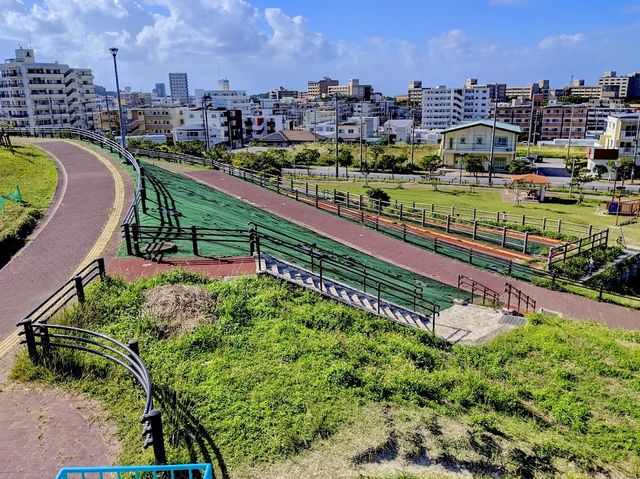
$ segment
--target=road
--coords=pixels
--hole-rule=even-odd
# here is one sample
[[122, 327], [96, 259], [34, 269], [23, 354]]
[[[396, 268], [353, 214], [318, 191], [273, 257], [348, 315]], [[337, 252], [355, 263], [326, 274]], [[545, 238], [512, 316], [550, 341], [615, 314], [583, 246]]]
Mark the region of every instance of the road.
[[[548, 177], [552, 187], [568, 186], [571, 176], [564, 166], [564, 158], [545, 158], [544, 162], [535, 164], [538, 173]], [[335, 178], [335, 166], [314, 166], [309, 169], [297, 168], [287, 168], [283, 169], [284, 174]], [[410, 174], [369, 173], [368, 178], [373, 179], [390, 179], [412, 181], [420, 181], [425, 179], [423, 175]], [[446, 183], [459, 184], [461, 179], [459, 170], [450, 169], [442, 174], [434, 176], [439, 180]], [[587, 190], [608, 191], [613, 188], [613, 182], [601, 180], [584, 184], [583, 188]], [[510, 174], [498, 173], [494, 175], [493, 184], [500, 186], [510, 184]], [[640, 193], [640, 182], [631, 183], [627, 180], [624, 187], [630, 191]], [[474, 184], [477, 180], [463, 170], [462, 175], [462, 184]], [[348, 170], [348, 178], [363, 178], [367, 176], [355, 169]], [[488, 177], [486, 173], [478, 178], [478, 184], [488, 185]], [[346, 170], [342, 166], [339, 170], [342, 178], [346, 177]]]

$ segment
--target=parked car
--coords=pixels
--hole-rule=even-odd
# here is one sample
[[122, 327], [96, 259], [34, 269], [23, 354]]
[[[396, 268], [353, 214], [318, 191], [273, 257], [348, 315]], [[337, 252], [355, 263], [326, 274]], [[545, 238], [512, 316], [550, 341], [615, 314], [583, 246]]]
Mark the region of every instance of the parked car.
[[536, 154], [534, 155], [528, 155], [526, 158], [531, 161], [536, 163], [540, 163], [543, 162], [543, 156], [541, 155]]

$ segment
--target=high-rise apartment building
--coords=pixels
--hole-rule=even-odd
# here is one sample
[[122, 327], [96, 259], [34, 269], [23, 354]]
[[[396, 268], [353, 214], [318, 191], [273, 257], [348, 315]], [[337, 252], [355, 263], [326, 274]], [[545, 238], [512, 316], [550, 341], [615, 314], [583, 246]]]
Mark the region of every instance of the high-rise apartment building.
[[5, 60], [4, 64], [0, 64], [0, 118], [18, 127], [59, 126], [75, 126], [85, 128], [95, 128], [95, 91], [91, 69], [82, 68], [71, 68], [67, 65], [55, 62], [51, 63], [36, 62], [33, 49], [20, 48], [15, 50], [15, 58]]
[[187, 105], [189, 102], [189, 93], [188, 80], [187, 73], [169, 73], [169, 80], [170, 92], [172, 101], [176, 102], [182, 105]]
[[618, 98], [640, 98], [640, 73], [633, 73], [623, 76], [617, 76], [616, 71], [607, 71], [599, 80], [598, 85], [603, 86], [608, 86], [617, 87], [618, 91]]
[[166, 87], [164, 83], [157, 83], [156, 82], [155, 87], [152, 91], [153, 96], [157, 98], [165, 98], [166, 96]]
[[459, 89], [448, 88], [442, 84], [435, 87], [427, 87], [422, 90], [422, 114], [421, 127], [427, 129], [445, 129], [462, 122], [463, 90]]
[[490, 116], [491, 100], [491, 89], [486, 85], [473, 85], [468, 88], [455, 89], [441, 85], [434, 87], [427, 87], [422, 90], [422, 112], [421, 127], [427, 129], [439, 129], [448, 128], [464, 121], [474, 121], [486, 119]]
[[338, 80], [333, 80], [329, 77], [325, 77], [321, 80], [317, 81], [308, 81], [307, 97], [310, 99], [319, 99], [325, 97], [328, 93], [328, 88], [331, 86], [336, 86], [339, 84]]

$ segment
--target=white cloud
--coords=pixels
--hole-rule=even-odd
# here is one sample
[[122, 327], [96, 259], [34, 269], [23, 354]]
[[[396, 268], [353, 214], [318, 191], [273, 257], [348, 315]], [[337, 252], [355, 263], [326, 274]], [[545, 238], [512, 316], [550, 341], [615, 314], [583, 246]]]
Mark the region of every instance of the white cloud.
[[569, 46], [575, 45], [580, 43], [584, 41], [587, 37], [582, 33], [577, 33], [573, 35], [569, 34], [549, 35], [539, 42], [538, 47], [541, 49], [546, 49]]

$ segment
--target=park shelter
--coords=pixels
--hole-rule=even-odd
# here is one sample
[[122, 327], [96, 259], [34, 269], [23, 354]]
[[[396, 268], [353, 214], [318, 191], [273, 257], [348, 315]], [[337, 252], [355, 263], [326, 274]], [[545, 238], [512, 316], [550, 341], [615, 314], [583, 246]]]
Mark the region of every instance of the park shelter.
[[511, 181], [512, 185], [533, 186], [533, 191], [537, 188], [537, 192], [536, 199], [541, 202], [544, 201], [545, 195], [545, 190], [546, 186], [550, 185], [551, 181], [546, 176], [537, 174], [523, 174], [521, 175], [515, 175], [511, 176]]

